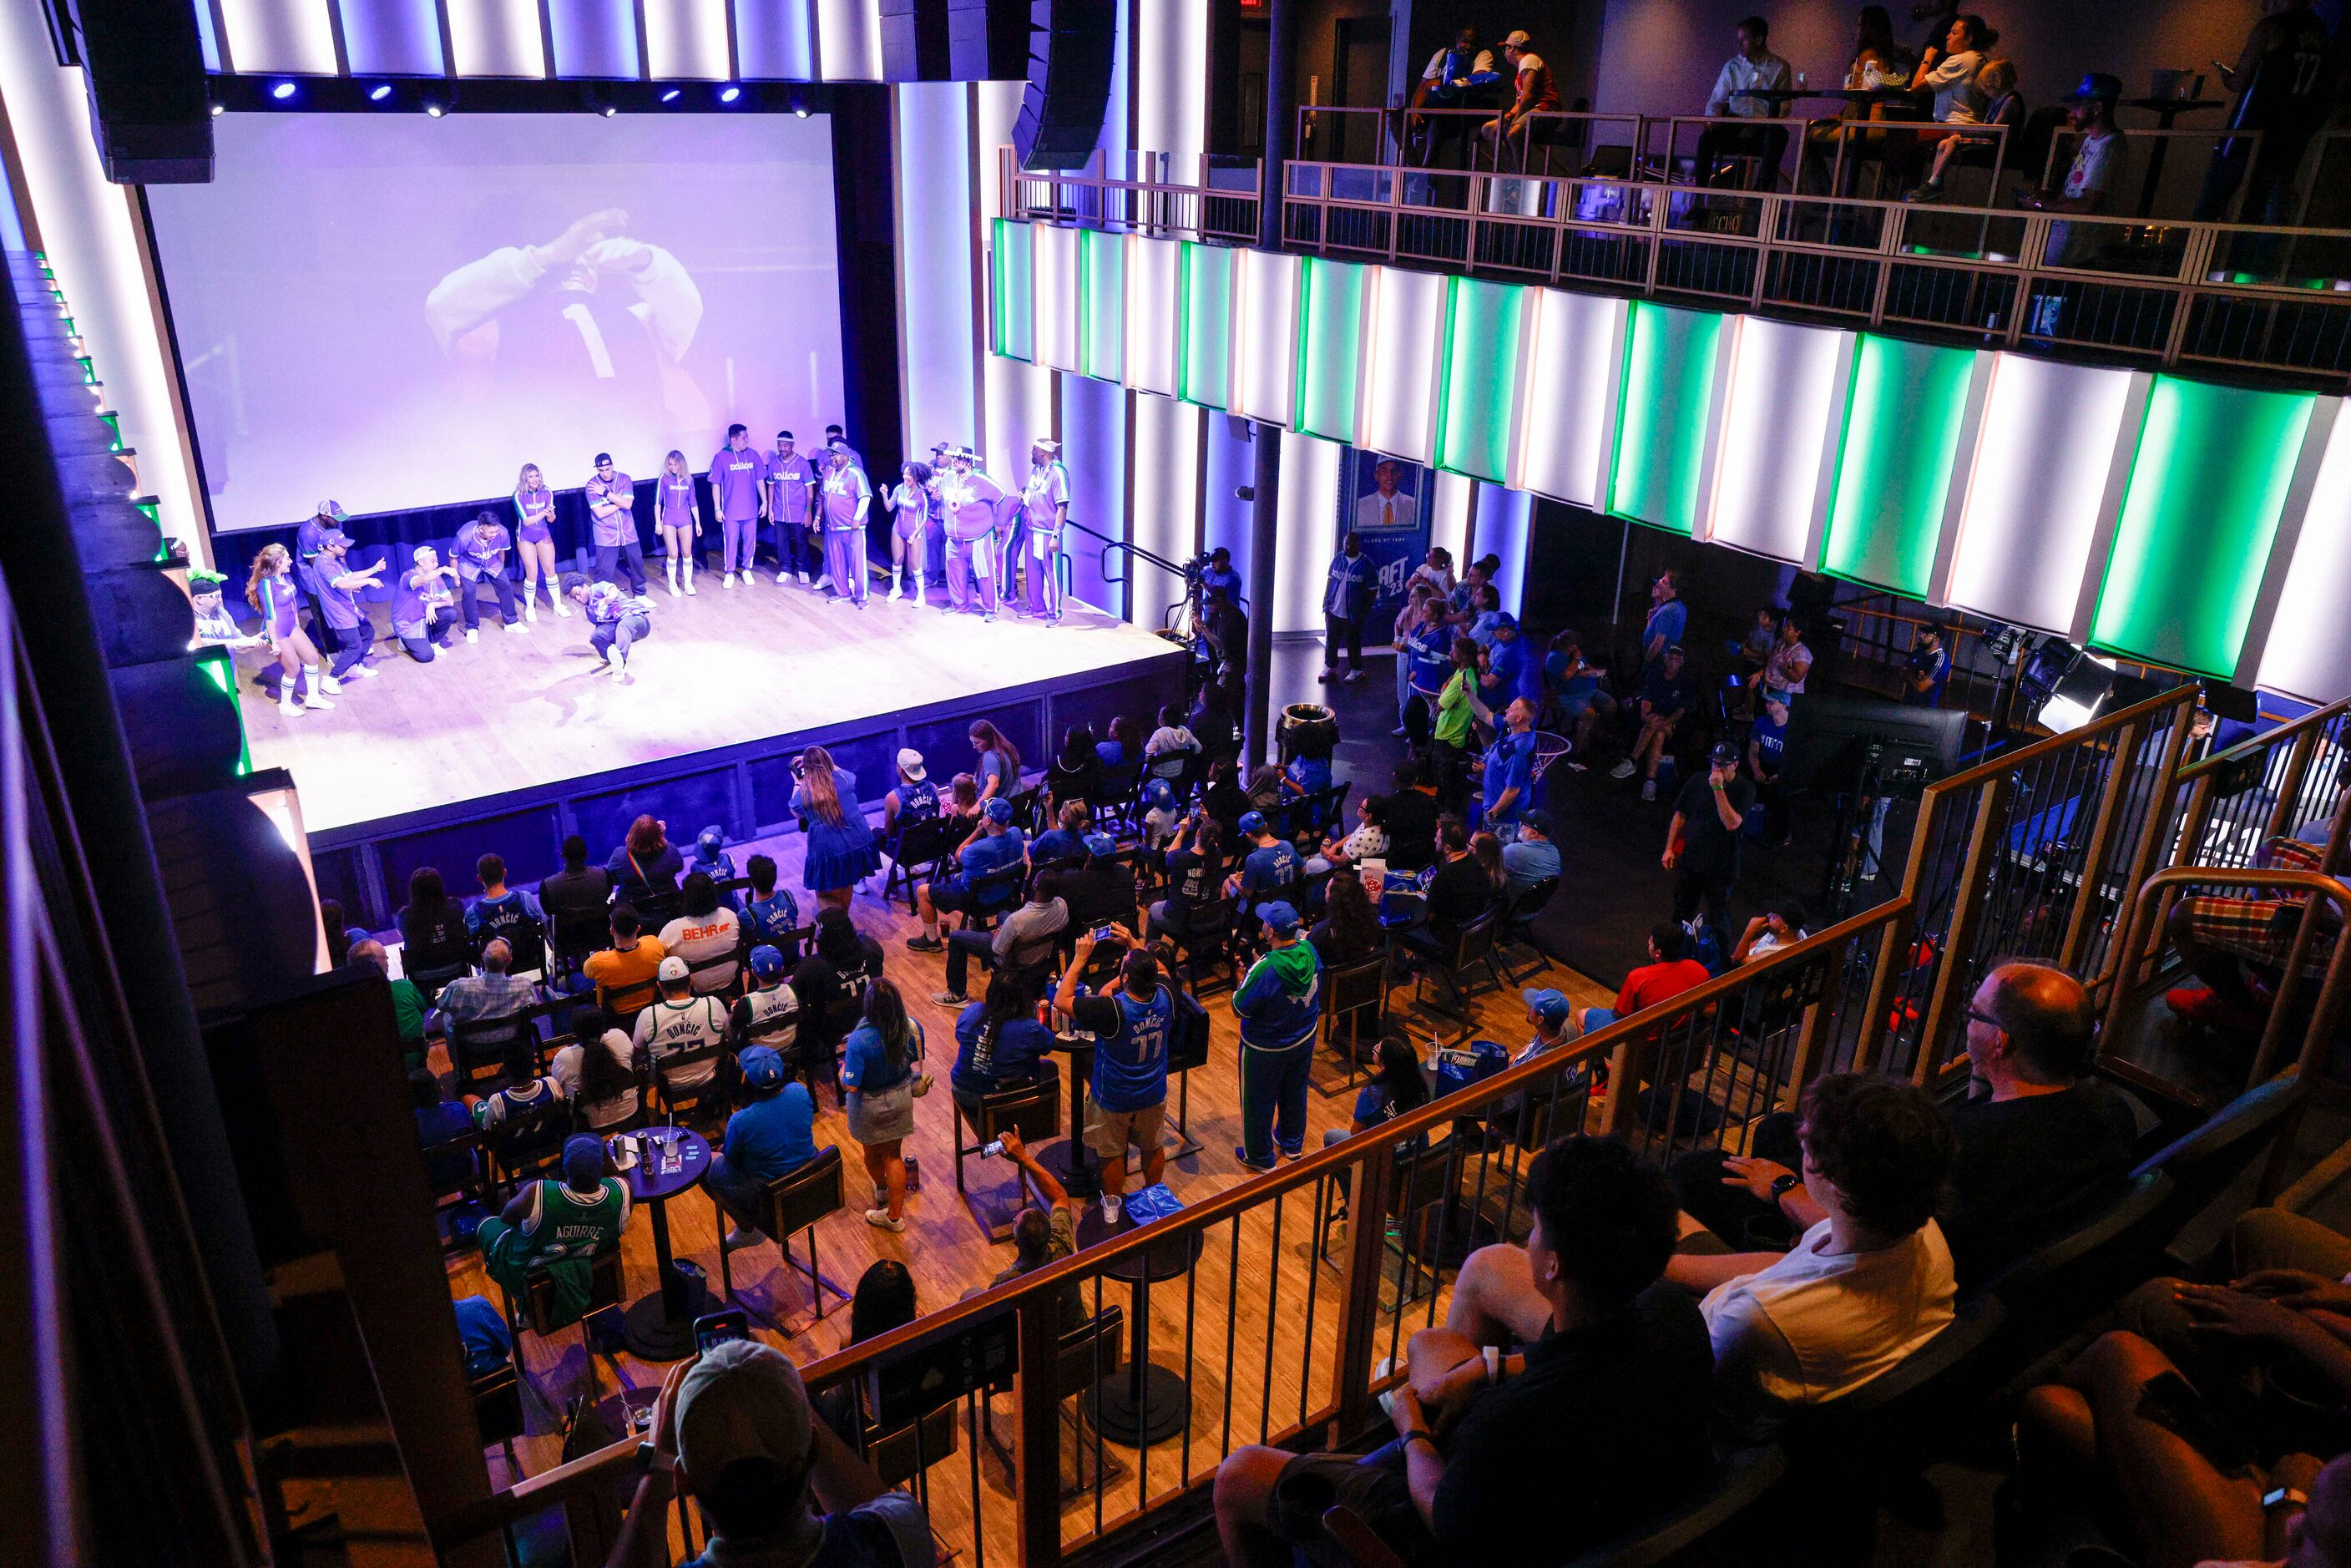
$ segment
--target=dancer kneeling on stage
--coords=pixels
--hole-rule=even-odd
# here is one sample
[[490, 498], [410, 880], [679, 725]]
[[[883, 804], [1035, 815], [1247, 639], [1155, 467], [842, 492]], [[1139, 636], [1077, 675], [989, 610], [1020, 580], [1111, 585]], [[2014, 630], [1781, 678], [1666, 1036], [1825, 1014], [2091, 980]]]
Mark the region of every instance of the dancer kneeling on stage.
[[627, 594], [611, 582], [590, 582], [584, 574], [567, 572], [562, 580], [566, 597], [581, 605], [589, 621], [590, 647], [606, 662], [599, 673], [624, 678], [632, 644], [650, 635], [653, 601], [641, 594]]
[[[263, 617], [262, 633], [282, 673], [280, 712], [290, 717], [308, 708], [330, 709], [335, 706], [323, 693], [340, 689], [340, 683], [320, 669], [320, 654], [298, 622], [299, 591], [292, 578], [290, 555], [282, 544], [266, 545], [256, 557], [246, 594], [248, 601]], [[307, 695], [298, 695], [303, 678], [308, 680]]]
[[404, 650], [418, 662], [428, 664], [434, 661], [435, 647], [445, 648], [455, 634], [458, 620], [452, 586], [457, 575], [455, 567], [443, 564], [432, 546], [418, 546], [413, 552], [412, 568], [400, 575], [395, 584], [392, 603], [392, 627]]
[[479, 587], [486, 581], [493, 591], [506, 632], [527, 635], [528, 629], [519, 618], [517, 591], [507, 573], [507, 557], [512, 541], [508, 529], [486, 510], [458, 528], [452, 549], [457, 576], [457, 603], [468, 643], [476, 643], [480, 614], [478, 601]]

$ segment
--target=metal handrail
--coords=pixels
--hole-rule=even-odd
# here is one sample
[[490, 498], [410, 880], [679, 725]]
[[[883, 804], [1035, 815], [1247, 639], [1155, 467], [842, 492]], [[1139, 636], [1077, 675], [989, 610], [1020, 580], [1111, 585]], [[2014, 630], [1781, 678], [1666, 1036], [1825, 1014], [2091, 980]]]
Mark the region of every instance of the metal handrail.
[[1165, 608], [1162, 618], [1162, 627], [1173, 627], [1175, 612], [1186, 607], [1189, 602], [1188, 576], [1186, 566], [1128, 541], [1111, 538], [1071, 518], [1065, 520], [1065, 525], [1102, 542], [1097, 569], [1104, 584], [1127, 585], [1134, 580], [1123, 573], [1113, 573], [1112, 567], [1113, 553], [1123, 551], [1129, 557], [1139, 559], [1186, 582], [1187, 593]]

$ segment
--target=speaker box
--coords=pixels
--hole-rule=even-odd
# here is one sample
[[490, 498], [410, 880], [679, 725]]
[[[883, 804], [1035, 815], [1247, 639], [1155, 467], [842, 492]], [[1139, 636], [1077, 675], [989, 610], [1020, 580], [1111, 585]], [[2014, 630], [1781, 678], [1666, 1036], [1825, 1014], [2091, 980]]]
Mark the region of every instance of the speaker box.
[[1115, 0], [1033, 0], [1027, 86], [1014, 133], [1015, 149], [1025, 171], [1068, 170], [1082, 167], [1097, 146], [1106, 110], [1117, 24]]
[[118, 183], [202, 183], [213, 179], [214, 143], [203, 57], [193, 5], [171, 0], [72, 0], [70, 28], [85, 71], [94, 136], [108, 179]]

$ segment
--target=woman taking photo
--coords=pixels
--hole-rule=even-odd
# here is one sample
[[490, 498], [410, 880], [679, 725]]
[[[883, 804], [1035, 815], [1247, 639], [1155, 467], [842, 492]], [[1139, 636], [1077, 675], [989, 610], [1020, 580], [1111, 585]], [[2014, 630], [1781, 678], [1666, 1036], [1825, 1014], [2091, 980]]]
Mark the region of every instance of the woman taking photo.
[[558, 618], [568, 618], [570, 613], [558, 587], [559, 570], [551, 530], [556, 501], [537, 464], [524, 464], [513, 498], [517, 515], [515, 535], [525, 576], [523, 604], [527, 622], [538, 621], [537, 600], [540, 581], [546, 581], [548, 597]]
[[865, 1166], [873, 1184], [874, 1207], [864, 1211], [868, 1224], [893, 1233], [904, 1231], [906, 1170], [901, 1146], [914, 1129], [914, 1101], [923, 1045], [921, 1026], [909, 1018], [896, 986], [884, 977], [870, 982], [863, 1005], [863, 1020], [847, 1039], [840, 1075], [851, 1134], [860, 1145]]
[[809, 747], [800, 756], [800, 778], [790, 799], [790, 809], [806, 822], [807, 846], [803, 884], [823, 902], [846, 910], [855, 884], [879, 869], [879, 854], [858, 800], [854, 772], [836, 767], [825, 747]]

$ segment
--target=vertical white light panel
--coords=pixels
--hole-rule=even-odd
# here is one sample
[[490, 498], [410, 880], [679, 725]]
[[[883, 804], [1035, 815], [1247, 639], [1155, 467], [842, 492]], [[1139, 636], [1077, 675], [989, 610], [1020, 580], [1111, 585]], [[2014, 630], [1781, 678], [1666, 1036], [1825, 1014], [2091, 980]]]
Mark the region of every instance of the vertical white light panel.
[[1359, 371], [1363, 391], [1358, 423], [1359, 446], [1425, 465], [1433, 461], [1438, 402], [1438, 371], [1445, 337], [1448, 279], [1441, 275], [1381, 267], [1373, 283], [1369, 333]]
[[736, 6], [737, 74], [747, 79], [810, 80], [816, 76], [814, 24], [809, 0], [758, 0], [758, 4]]
[[1435, 498], [1429, 513], [1430, 546], [1446, 548], [1452, 555], [1457, 574], [1468, 566], [1467, 552], [1469, 541], [1469, 515], [1477, 482], [1449, 470], [1437, 470], [1435, 476]]
[[2087, 613], [2126, 480], [2146, 397], [2145, 377], [2124, 371], [2070, 364], [2005, 352], [1995, 355], [1980, 437], [1976, 443], [1948, 580], [1938, 601], [1986, 617], [2078, 639], [2086, 630]]
[[338, 70], [329, 0], [221, 0], [221, 14], [233, 62], [240, 73], [278, 72], [332, 75]]
[[[449, 0], [446, 7], [453, 62], [459, 76], [544, 78], [547, 62], [538, 0]], [[634, 78], [640, 75], [632, 18], [625, 13], [613, 17], [611, 6], [598, 6], [582, 0], [548, 0], [559, 73]], [[567, 20], [573, 24], [585, 47], [569, 57], [563, 48]]]
[[2301, 524], [2258, 666], [2258, 686], [2324, 705], [2351, 693], [2351, 635], [2345, 632], [2342, 608], [2351, 591], [2351, 422], [2338, 406], [2333, 413], [2333, 427]]
[[1834, 433], [1840, 428], [1855, 339], [1852, 333], [1751, 318], [1735, 319], [1708, 521], [1701, 518], [1698, 536], [1780, 560], [1809, 564], [1817, 559], [1834, 475]]
[[1081, 368], [1080, 305], [1081, 229], [1048, 225], [1033, 225], [1033, 364], [1074, 371]]
[[[1052, 371], [990, 353], [982, 355], [980, 423], [967, 436], [982, 452], [988, 472], [1016, 487], [1028, 470], [1029, 444], [1036, 434], [1052, 434]], [[956, 153], [965, 159], [978, 152], [981, 174], [974, 194], [980, 205], [983, 222], [1001, 216], [1001, 189], [992, 173], [993, 150], [1009, 142], [1025, 87], [1022, 81], [971, 83], [971, 142]]]
[[[352, 75], [378, 74], [438, 76], [445, 72], [435, 9], [406, 0], [335, 0], [341, 21], [346, 59]], [[197, 11], [201, 17], [209, 7], [199, 4]]]
[[1281, 434], [1281, 478], [1278, 500], [1278, 533], [1274, 579], [1275, 597], [1273, 633], [1321, 631], [1322, 624], [1321, 606], [1331, 556], [1335, 547], [1342, 445], [1285, 431]]
[[976, 280], [967, 85], [958, 82], [900, 83], [894, 89], [898, 199], [896, 209], [902, 417], [908, 456], [925, 456], [931, 442], [945, 439], [957, 444], [977, 440], [977, 422], [975, 352]]
[[[815, 0], [820, 63], [825, 80], [881, 80], [883, 76], [879, 0]], [[993, 144], [983, 144], [983, 154], [992, 157]]]
[[1515, 615], [1522, 612], [1526, 566], [1532, 525], [1533, 497], [1528, 493], [1481, 481], [1476, 488], [1476, 552], [1481, 557], [1490, 553], [1500, 558], [1500, 567], [1495, 580], [1502, 608]]
[[726, 0], [640, 0], [651, 76], [657, 79], [679, 78], [726, 79], [731, 76]]
[[[1060, 433], [1072, 490], [1071, 514], [1073, 520], [1113, 539], [1124, 539], [1127, 487], [1125, 410], [1128, 394], [1115, 383], [1067, 374], [1059, 378]], [[1076, 598], [1116, 615], [1124, 614], [1124, 589], [1102, 580], [1100, 541], [1072, 529], [1064, 536], [1064, 548], [1071, 558], [1071, 592]]]
[[1626, 304], [1623, 299], [1544, 289], [1531, 298], [1532, 340], [1529, 348], [1512, 486], [1596, 510], [1604, 505], [1617, 411]]
[[1208, 48], [1208, 0], [1130, 0], [1134, 57], [1150, 62], [1150, 68], [1135, 73], [1134, 145], [1144, 152], [1165, 154], [1174, 166], [1165, 171], [1173, 177], [1192, 179], [1204, 140]]
[[1124, 384], [1134, 389], [1171, 397], [1176, 396], [1180, 343], [1178, 332], [1182, 246], [1176, 241], [1129, 234], [1125, 240], [1125, 345]]
[[[1145, 392], [1133, 396], [1134, 439], [1131, 472], [1132, 541], [1139, 549], [1177, 563], [1187, 559], [1196, 551], [1200, 514], [1202, 422], [1207, 416], [1201, 408]], [[1137, 557], [1130, 561], [1134, 622], [1152, 629], [1163, 625], [1166, 607], [1184, 597], [1184, 579]]]
[[1285, 253], [1240, 248], [1233, 253], [1232, 413], [1285, 426], [1292, 422], [1297, 343], [1297, 299], [1300, 257]]

